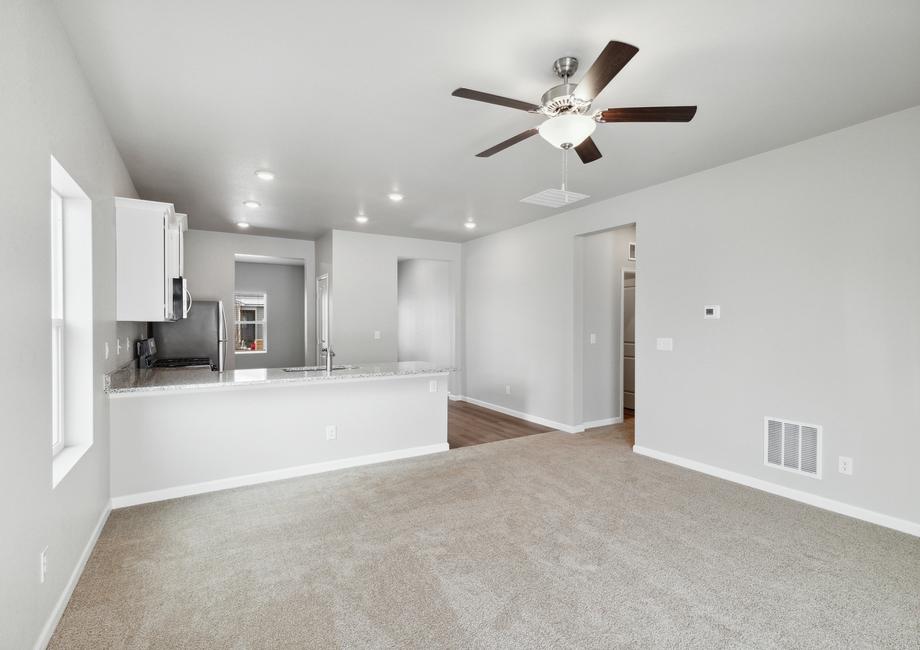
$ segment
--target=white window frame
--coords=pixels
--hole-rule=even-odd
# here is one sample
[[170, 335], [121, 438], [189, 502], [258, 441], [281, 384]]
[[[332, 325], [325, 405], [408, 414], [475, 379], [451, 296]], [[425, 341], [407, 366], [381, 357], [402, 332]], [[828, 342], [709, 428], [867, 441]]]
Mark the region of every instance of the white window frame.
[[[249, 321], [242, 321], [235, 318], [234, 339], [234, 354], [267, 354], [269, 349], [268, 326], [268, 298], [267, 293], [263, 292], [243, 291], [234, 292], [234, 303], [238, 297], [248, 297], [253, 298], [260, 297], [263, 301], [263, 318], [259, 320]], [[236, 334], [240, 325], [261, 325], [263, 334], [263, 350], [236, 350], [236, 346], [238, 338]], [[235, 312], [236, 314], [236, 305], [234, 305]]]
[[52, 189], [50, 198], [51, 228], [51, 346], [52, 416], [51, 441], [52, 457], [63, 451], [65, 444], [64, 417], [64, 399], [65, 371], [64, 367], [65, 349], [64, 290], [64, 248], [63, 199], [59, 193]]

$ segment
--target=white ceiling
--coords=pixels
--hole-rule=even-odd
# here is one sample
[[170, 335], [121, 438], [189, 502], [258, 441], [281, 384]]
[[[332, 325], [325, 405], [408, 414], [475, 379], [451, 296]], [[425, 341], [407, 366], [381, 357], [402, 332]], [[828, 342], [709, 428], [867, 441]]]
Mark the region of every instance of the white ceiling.
[[[94, 92], [141, 197], [174, 203], [196, 229], [233, 231], [239, 218], [254, 224], [248, 233], [313, 238], [331, 228], [460, 241], [548, 216], [552, 209], [518, 203], [519, 199], [560, 183], [561, 153], [536, 136], [486, 160], [474, 154], [540, 122], [538, 116], [449, 96], [459, 85], [533, 102], [556, 81], [550, 67], [556, 56], [577, 55], [583, 73], [609, 39], [635, 44], [641, 51], [599, 97], [594, 107], [696, 104], [700, 110], [690, 124], [601, 124], [594, 137], [605, 157], [587, 166], [571, 157], [569, 189], [592, 196], [581, 205], [725, 163], [920, 103], [920, 1], [867, 2], [832, 0], [675, 0], [668, 2], [470, 0], [450, 3], [430, 0], [392, 2], [317, 1], [57, 0], [57, 5]], [[253, 177], [257, 167], [276, 171], [276, 181], [264, 182]], [[391, 203], [385, 195], [396, 188], [407, 195], [403, 203]], [[360, 209], [371, 219], [364, 227], [352, 220]], [[262, 201], [261, 210], [243, 208], [243, 199]], [[480, 224], [474, 232], [462, 227], [469, 216]]]

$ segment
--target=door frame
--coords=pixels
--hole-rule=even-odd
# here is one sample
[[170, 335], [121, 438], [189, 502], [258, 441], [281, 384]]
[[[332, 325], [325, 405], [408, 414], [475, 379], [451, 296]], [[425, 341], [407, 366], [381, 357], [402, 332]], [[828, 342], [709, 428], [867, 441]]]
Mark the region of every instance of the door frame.
[[[316, 286], [315, 297], [315, 320], [316, 334], [315, 339], [316, 361], [317, 365], [323, 365], [322, 356], [322, 345], [321, 338], [323, 330], [322, 318], [324, 313], [326, 318], [326, 328], [327, 336], [331, 336], [329, 298], [329, 274], [325, 273], [317, 277], [315, 282]], [[321, 304], [321, 298], [320, 285], [325, 281], [325, 310]]]
[[637, 269], [630, 267], [621, 267], [620, 272], [620, 280], [619, 335], [619, 416], [620, 422], [624, 422], [625, 410], [624, 400], [625, 356], [625, 334], [624, 330], [625, 318], [625, 282], [627, 273], [633, 273], [636, 285], [634, 288], [634, 303], [637, 303]]

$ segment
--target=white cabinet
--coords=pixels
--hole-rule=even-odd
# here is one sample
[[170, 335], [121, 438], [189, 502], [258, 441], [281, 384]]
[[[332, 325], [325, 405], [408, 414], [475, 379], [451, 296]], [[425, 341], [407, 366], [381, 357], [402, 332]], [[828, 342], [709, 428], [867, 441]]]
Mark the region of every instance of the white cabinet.
[[115, 197], [116, 238], [116, 282], [117, 286], [116, 319], [122, 321], [163, 322], [183, 318], [190, 304], [190, 299], [184, 278], [184, 234], [187, 229], [187, 216], [176, 213], [172, 204]]

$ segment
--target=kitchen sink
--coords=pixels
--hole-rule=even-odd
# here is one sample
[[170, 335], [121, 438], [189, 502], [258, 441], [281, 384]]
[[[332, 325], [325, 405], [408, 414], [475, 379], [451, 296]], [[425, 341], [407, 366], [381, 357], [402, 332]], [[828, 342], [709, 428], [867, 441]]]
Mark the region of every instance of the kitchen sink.
[[[305, 366], [303, 367], [295, 367], [281, 368], [285, 372], [317, 372], [326, 370], [325, 366]], [[345, 370], [358, 368], [358, 366], [350, 365], [334, 365], [331, 370]]]

